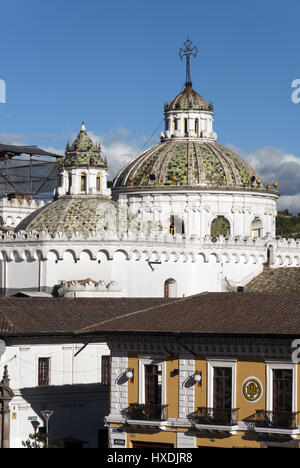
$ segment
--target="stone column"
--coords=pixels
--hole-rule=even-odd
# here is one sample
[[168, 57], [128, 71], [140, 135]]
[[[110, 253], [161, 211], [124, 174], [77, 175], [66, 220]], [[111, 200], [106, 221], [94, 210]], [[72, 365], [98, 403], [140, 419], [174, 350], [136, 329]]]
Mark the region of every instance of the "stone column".
[[0, 448], [10, 448], [10, 411], [9, 404], [12, 399], [14, 395], [9, 385], [10, 380], [8, 374], [7, 365], [4, 368], [4, 373], [3, 378], [0, 384]]

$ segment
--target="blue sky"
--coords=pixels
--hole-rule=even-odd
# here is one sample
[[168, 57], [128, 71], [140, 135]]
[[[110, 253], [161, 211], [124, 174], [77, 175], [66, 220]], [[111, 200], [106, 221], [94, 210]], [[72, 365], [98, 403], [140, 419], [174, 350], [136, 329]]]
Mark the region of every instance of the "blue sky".
[[[113, 173], [140, 149], [162, 119], [163, 103], [173, 98], [183, 86], [185, 79], [184, 64], [178, 59], [178, 51], [188, 34], [199, 48], [198, 58], [192, 61], [192, 76], [194, 88], [215, 106], [215, 129], [220, 143], [230, 145], [260, 170], [265, 182], [274, 182], [270, 178], [278, 178], [288, 207], [300, 211], [300, 140], [299, 133], [300, 105], [291, 102], [292, 81], [300, 77], [300, 0], [251, 0], [196, 0], [184, 1], [103, 0], [25, 0], [0, 0], [1, 12], [0, 45], [0, 79], [5, 80], [7, 89], [6, 104], [0, 104], [0, 141], [35, 144], [61, 151], [79, 129], [82, 119], [95, 137], [101, 140], [109, 158]], [[159, 131], [151, 143], [158, 141]]]

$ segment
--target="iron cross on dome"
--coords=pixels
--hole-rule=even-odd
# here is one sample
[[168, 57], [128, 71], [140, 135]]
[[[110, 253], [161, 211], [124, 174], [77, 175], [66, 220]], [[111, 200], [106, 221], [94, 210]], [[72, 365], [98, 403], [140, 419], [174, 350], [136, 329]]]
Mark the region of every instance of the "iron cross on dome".
[[198, 52], [198, 48], [194, 45], [192, 47], [192, 42], [188, 37], [187, 39], [184, 43], [185, 48], [180, 48], [179, 52], [179, 56], [182, 61], [185, 56], [186, 58], [186, 81], [185, 85], [192, 85], [191, 75], [190, 66], [190, 60], [191, 54], [194, 58], [197, 56]]

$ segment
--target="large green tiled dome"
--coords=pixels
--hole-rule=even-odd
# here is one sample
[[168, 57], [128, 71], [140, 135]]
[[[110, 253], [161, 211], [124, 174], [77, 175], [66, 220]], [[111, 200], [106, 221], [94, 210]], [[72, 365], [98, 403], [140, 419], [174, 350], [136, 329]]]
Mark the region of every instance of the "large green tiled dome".
[[114, 182], [114, 188], [129, 187], [155, 187], [173, 185], [193, 187], [197, 186], [218, 187], [257, 187], [262, 188], [261, 180], [256, 172], [240, 157], [230, 150], [215, 142], [203, 142], [195, 140], [182, 141], [174, 140], [168, 140], [147, 150], [128, 163], [119, 173]]
[[92, 196], [85, 195], [81, 196], [64, 196], [36, 211], [25, 218], [17, 227], [15, 231], [31, 231], [40, 232], [47, 231], [53, 236], [59, 232], [65, 232], [69, 238], [74, 232], [78, 232], [86, 238], [94, 231], [102, 232], [111, 231], [120, 237], [123, 233], [128, 231], [129, 227], [132, 232], [139, 231], [141, 227], [138, 217], [120, 209], [118, 204], [107, 198], [99, 196]]

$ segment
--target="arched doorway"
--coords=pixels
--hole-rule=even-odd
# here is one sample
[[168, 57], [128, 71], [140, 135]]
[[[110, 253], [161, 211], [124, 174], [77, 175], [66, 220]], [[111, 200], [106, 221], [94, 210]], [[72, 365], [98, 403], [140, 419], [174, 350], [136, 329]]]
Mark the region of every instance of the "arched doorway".
[[173, 279], [169, 279], [165, 281], [164, 286], [164, 297], [167, 298], [176, 298], [177, 296], [177, 282]]
[[230, 224], [228, 220], [228, 219], [223, 216], [218, 216], [212, 221], [211, 226], [211, 237], [215, 238], [219, 236], [225, 236], [230, 235]]

